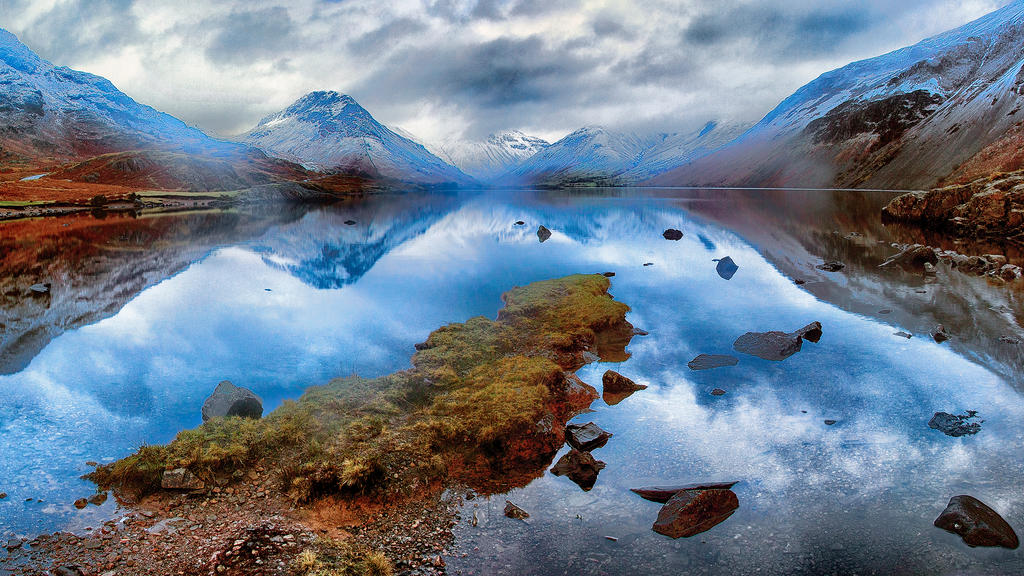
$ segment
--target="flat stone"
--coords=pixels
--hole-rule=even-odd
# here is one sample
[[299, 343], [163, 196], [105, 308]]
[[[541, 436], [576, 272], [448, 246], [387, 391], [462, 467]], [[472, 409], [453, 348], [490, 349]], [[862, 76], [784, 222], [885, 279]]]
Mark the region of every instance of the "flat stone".
[[678, 241], [683, 238], [683, 234], [680, 230], [676, 229], [668, 229], [663, 232], [663, 237], [667, 240]]
[[819, 341], [822, 335], [822, 325], [818, 322], [814, 322], [794, 332], [789, 333], [777, 332], [767, 332], [763, 333], [749, 332], [738, 338], [734, 343], [734, 349], [740, 352], [756, 356], [766, 360], [781, 361], [800, 351], [804, 339], [815, 343]]
[[696, 371], [712, 369], [716, 368], [734, 366], [739, 363], [739, 359], [730, 355], [718, 355], [700, 354], [687, 364], [690, 369]]
[[968, 495], [961, 495], [951, 498], [946, 508], [934, 522], [935, 526], [960, 536], [969, 547], [991, 547], [996, 546], [1015, 549], [1019, 546], [1019, 539], [1010, 525], [996, 512], [978, 499]]
[[678, 492], [689, 490], [727, 490], [732, 488], [737, 482], [733, 481], [731, 482], [720, 482], [700, 483], [660, 486], [651, 486], [629, 489], [633, 492], [647, 500], [660, 503], [665, 503]]
[[717, 262], [716, 271], [720, 277], [726, 280], [731, 280], [739, 269], [738, 265], [734, 261], [731, 257], [727, 256]]
[[739, 505], [737, 495], [730, 490], [719, 490], [685, 490], [678, 492], [669, 499], [662, 508], [652, 528], [655, 532], [674, 538], [689, 537], [706, 531], [725, 520], [735, 512]]
[[948, 436], [957, 437], [977, 434], [981, 429], [980, 423], [969, 421], [976, 418], [977, 411], [969, 411], [963, 415], [956, 415], [943, 412], [936, 412], [931, 419], [928, 424], [930, 428], [941, 431]]
[[722, 396], [726, 394], [726, 391], [720, 388], [714, 388], [710, 393], [711, 395], [716, 396]]
[[79, 498], [74, 502], [74, 506], [78, 509], [84, 509], [88, 504], [88, 500], [85, 498]]
[[574, 448], [586, 452], [599, 448], [605, 445], [612, 434], [602, 429], [593, 422], [590, 422], [583, 425], [570, 424], [566, 426], [566, 441]]

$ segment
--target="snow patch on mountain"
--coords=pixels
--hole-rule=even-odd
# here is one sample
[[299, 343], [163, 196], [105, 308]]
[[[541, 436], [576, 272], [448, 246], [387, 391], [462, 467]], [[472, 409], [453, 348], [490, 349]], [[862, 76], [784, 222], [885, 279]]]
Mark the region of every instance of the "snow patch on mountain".
[[381, 124], [351, 97], [332, 91], [320, 91], [307, 94], [284, 110], [261, 120], [255, 128], [238, 138], [270, 155], [301, 163], [308, 168], [320, 171], [337, 171], [426, 184], [467, 184], [472, 181], [459, 170], [429, 152], [424, 146], [401, 135]]
[[459, 139], [450, 139], [430, 147], [433, 152], [446, 161], [458, 167], [466, 173], [482, 181], [490, 181], [510, 170], [516, 165], [549, 146], [548, 142], [540, 138], [527, 135], [517, 130], [512, 130], [493, 134], [483, 141], [478, 141]]

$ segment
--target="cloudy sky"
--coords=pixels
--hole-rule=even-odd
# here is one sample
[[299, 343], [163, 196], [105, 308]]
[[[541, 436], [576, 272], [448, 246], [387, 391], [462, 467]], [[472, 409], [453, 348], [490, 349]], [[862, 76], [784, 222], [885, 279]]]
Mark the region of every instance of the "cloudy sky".
[[882, 54], [967, 22], [1005, 4], [1008, 0], [557, 0], [174, 0], [0, 0], [0, 24], [52, 62], [105, 76], [131, 96], [218, 136], [242, 132], [310, 90], [331, 89], [351, 94], [380, 120], [432, 140], [461, 136], [473, 139], [502, 129], [516, 129], [553, 139], [587, 123], [623, 129], [670, 131], [693, 129], [711, 119], [756, 121], [790, 93], [823, 72], [855, 60]]

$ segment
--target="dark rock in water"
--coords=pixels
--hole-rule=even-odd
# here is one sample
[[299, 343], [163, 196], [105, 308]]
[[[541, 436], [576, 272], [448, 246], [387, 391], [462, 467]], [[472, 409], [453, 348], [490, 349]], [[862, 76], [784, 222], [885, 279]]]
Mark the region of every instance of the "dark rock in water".
[[738, 267], [731, 257], [728, 256], [718, 261], [716, 268], [716, 270], [720, 277], [726, 280], [730, 280], [738, 270]]
[[802, 341], [807, 340], [814, 343], [818, 342], [822, 335], [822, 327], [819, 322], [815, 322], [792, 333], [774, 332], [759, 333], [751, 332], [747, 333], [737, 339], [734, 343], [734, 349], [743, 353], [753, 355], [766, 360], [779, 361], [786, 359], [802, 349]]
[[673, 495], [663, 506], [653, 527], [654, 531], [672, 538], [689, 537], [706, 531], [725, 520], [740, 506], [736, 494], [730, 490], [684, 490]]
[[726, 391], [720, 388], [714, 388], [710, 393], [711, 395], [716, 396], [722, 396], [726, 394]]
[[899, 253], [891, 257], [881, 264], [880, 267], [885, 268], [889, 268], [898, 267], [906, 271], [919, 272], [924, 271], [927, 264], [934, 266], [938, 261], [938, 257], [932, 248], [918, 244], [914, 244], [906, 247]]
[[4, 547], [9, 551], [14, 551], [22, 546], [22, 541], [16, 538], [12, 538], [7, 541]]
[[99, 492], [94, 494], [88, 498], [88, 502], [94, 505], [99, 506], [106, 502], [108, 495], [106, 492]]
[[5, 499], [7, 498], [8, 494], [5, 492], [0, 492], [0, 500]]
[[237, 386], [226, 380], [219, 383], [212, 395], [206, 399], [202, 407], [202, 418], [204, 422], [217, 417], [235, 416], [258, 419], [262, 417], [263, 407], [261, 399], [250, 390]]
[[161, 486], [163, 489], [176, 490], [199, 490], [205, 487], [204, 482], [197, 477], [191, 472], [184, 468], [180, 468], [164, 472], [161, 481]]
[[84, 509], [88, 504], [88, 500], [85, 498], [79, 498], [74, 502], [74, 506], [78, 509]]
[[793, 282], [797, 285], [802, 285], [806, 284], [806, 281], [801, 279], [797, 279]]
[[610, 278], [615, 276], [616, 275], [615, 272], [606, 272], [602, 274], [604, 275], [603, 276]]
[[607, 393], [618, 393], [633, 392], [647, 389], [646, 385], [637, 384], [630, 379], [612, 370], [609, 370], [604, 373], [602, 380], [603, 386], [603, 391]]
[[601, 447], [605, 445], [612, 434], [602, 429], [592, 422], [582, 425], [578, 425], [570, 424], [566, 426], [566, 440], [572, 447], [582, 451], [588, 452]]
[[951, 498], [946, 508], [934, 522], [935, 526], [960, 536], [969, 547], [983, 546], [987, 547], [999, 546], [1015, 550], [1019, 545], [1018, 537], [1010, 525], [997, 513], [984, 503], [969, 495], [961, 495]]
[[690, 369], [695, 371], [704, 370], [737, 365], [740, 359], [729, 355], [716, 355], [700, 354], [687, 364]]
[[30, 286], [29, 288], [30, 292], [34, 295], [45, 295], [49, 293], [51, 288], [51, 283], [38, 283]]
[[824, 424], [828, 426], [832, 426], [836, 424], [838, 422], [835, 420], [829, 419], [825, 419], [827, 420], [824, 420]]
[[353, 220], [346, 220], [344, 223], [347, 225], [351, 226], [356, 224], [357, 222]]
[[505, 516], [515, 519], [525, 520], [531, 515], [518, 506], [507, 500], [504, 510]]
[[680, 230], [674, 229], [668, 229], [664, 231], [663, 236], [666, 240], [678, 241], [683, 238], [683, 234]]
[[665, 503], [678, 492], [688, 490], [694, 491], [699, 490], [729, 490], [738, 482], [734, 481], [732, 482], [703, 483], [669, 486], [653, 486], [629, 489], [633, 492], [647, 500], [660, 503]]
[[912, 334], [907, 333], [902, 331], [894, 333], [894, 335], [908, 339], [912, 339]]
[[642, 264], [645, 267], [649, 267], [654, 265], [654, 264], [650, 262]]
[[604, 462], [598, 461], [588, 452], [584, 452], [573, 448], [566, 454], [562, 456], [550, 471], [557, 476], [566, 476], [585, 491], [591, 490], [596, 482], [599, 472], [606, 467]]
[[932, 336], [935, 342], [940, 344], [950, 339], [950, 335], [946, 331], [943, 325], [939, 325], [932, 334]]
[[640, 336], [645, 336], [650, 335], [648, 331], [637, 328], [634, 327], [633, 331], [633, 335]]
[[521, 220], [519, 220], [514, 223], [517, 226], [521, 226], [525, 225], [525, 222]]
[[879, 311], [879, 314], [886, 315], [888, 315], [892, 313], [893, 311], [890, 309], [883, 309]]
[[841, 262], [837, 261], [826, 261], [821, 264], [816, 266], [817, 269], [828, 272], [837, 272], [842, 270], [845, 268], [845, 264]]
[[939, 430], [948, 436], [957, 437], [977, 434], [981, 429], [980, 423], [970, 421], [976, 417], [977, 411], [968, 411], [963, 415], [956, 415], [943, 412], [936, 412], [927, 425], [933, 429]]
[[549, 239], [552, 234], [550, 230], [545, 227], [546, 226], [540, 225], [537, 231], [537, 235], [541, 243], [542, 243]]

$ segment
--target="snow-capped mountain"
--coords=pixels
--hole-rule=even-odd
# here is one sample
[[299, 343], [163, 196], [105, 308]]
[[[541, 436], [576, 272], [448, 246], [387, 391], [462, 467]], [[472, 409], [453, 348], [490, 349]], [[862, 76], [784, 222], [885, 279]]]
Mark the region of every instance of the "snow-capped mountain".
[[263, 118], [254, 129], [238, 137], [243, 141], [273, 156], [297, 162], [315, 170], [350, 173], [425, 184], [468, 184], [472, 180], [459, 170], [431, 154], [424, 146], [400, 135], [378, 122], [351, 97], [332, 91], [317, 91], [305, 95], [283, 111]]
[[918, 188], [931, 186], [944, 179], [962, 179], [978, 173], [1014, 168], [1006, 163], [1019, 163], [1019, 156], [1012, 153], [1022, 142], [1020, 124], [1024, 119], [1024, 0], [1019, 0], [964, 26], [903, 49], [828, 72], [797, 91], [740, 138], [714, 154], [654, 179], [655, 184]]
[[710, 122], [700, 130], [691, 133], [655, 134], [648, 135], [613, 131], [600, 126], [586, 127], [572, 133], [523, 161], [496, 179], [499, 183], [507, 185], [525, 185], [554, 186], [588, 184], [603, 185], [625, 185], [634, 183], [678, 166], [709, 153], [741, 133], [746, 126], [741, 124]]
[[208, 152], [239, 149], [239, 145], [216, 141], [172, 116], [135, 102], [104, 78], [55, 65], [39, 57], [8, 31], [0, 29], [0, 161], [25, 163], [56, 162], [89, 157], [103, 153], [142, 148], [157, 148]]
[[512, 169], [519, 163], [549, 146], [548, 142], [540, 138], [529, 136], [517, 130], [513, 130], [490, 135], [486, 140], [479, 141], [452, 139], [431, 147], [432, 151], [446, 161], [473, 177], [485, 182], [490, 181]]

